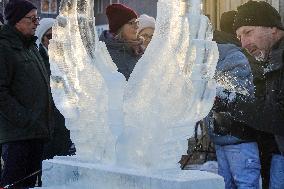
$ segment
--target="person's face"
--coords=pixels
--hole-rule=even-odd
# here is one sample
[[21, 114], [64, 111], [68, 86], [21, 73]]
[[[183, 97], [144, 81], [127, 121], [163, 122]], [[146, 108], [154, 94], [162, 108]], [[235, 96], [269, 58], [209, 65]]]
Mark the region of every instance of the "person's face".
[[50, 39], [52, 39], [52, 28], [48, 29], [50, 30], [46, 30], [48, 31], [43, 35], [42, 39], [42, 43], [47, 49], [48, 47]]
[[147, 47], [151, 40], [154, 32], [154, 29], [149, 27], [147, 28], [145, 28], [139, 32], [139, 35], [143, 37], [144, 39], [143, 45], [147, 48]]
[[254, 56], [257, 60], [264, 60], [268, 57], [270, 50], [273, 45], [273, 38], [276, 31], [276, 28], [265, 27], [255, 26], [243, 26], [239, 28], [238, 28], [236, 32], [237, 36], [241, 42], [242, 43], [242, 47], [247, 49], [250, 54]]
[[123, 25], [122, 29], [121, 33], [122, 31], [122, 36], [124, 40], [129, 41], [138, 39], [137, 38], [137, 32], [139, 23], [136, 18], [132, 19], [127, 23]]
[[15, 24], [15, 27], [25, 36], [30, 37], [34, 35], [37, 27], [39, 24], [39, 17], [37, 17], [37, 11], [38, 10], [34, 9], [27, 14], [21, 20]]

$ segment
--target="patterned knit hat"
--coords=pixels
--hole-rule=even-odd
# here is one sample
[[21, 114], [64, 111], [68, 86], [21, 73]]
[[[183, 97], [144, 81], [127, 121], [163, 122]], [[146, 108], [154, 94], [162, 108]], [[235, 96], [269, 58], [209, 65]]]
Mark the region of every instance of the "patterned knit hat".
[[234, 22], [234, 30], [237, 30], [239, 27], [244, 26], [257, 26], [272, 27], [276, 27], [282, 30], [284, 30], [283, 26], [281, 22], [281, 17], [276, 9], [269, 4], [269, 3], [262, 1], [259, 2], [255, 1], [250, 1], [238, 7]]
[[110, 4], [106, 9], [106, 14], [108, 18], [109, 24], [109, 28], [111, 33], [115, 33], [125, 24], [132, 19], [138, 17], [135, 11], [128, 7], [122, 4]]
[[32, 10], [35, 9], [37, 9], [32, 3], [26, 0], [10, 0], [6, 6], [5, 8], [4, 15], [5, 13], [5, 18], [8, 22], [9, 25], [13, 25], [13, 26], [18, 22], [27, 14]]

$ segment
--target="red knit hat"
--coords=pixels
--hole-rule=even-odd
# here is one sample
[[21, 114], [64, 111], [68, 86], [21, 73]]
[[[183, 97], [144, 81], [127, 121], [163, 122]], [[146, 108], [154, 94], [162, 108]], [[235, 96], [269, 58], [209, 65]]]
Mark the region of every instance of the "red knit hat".
[[134, 18], [136, 18], [137, 20], [138, 17], [135, 11], [128, 7], [122, 4], [110, 4], [106, 9], [106, 14], [108, 18], [110, 32], [115, 33], [125, 24], [130, 20]]

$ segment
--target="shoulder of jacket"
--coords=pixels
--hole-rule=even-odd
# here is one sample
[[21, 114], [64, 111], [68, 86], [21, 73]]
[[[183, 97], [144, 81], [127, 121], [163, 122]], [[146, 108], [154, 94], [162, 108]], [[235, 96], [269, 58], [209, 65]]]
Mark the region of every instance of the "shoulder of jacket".
[[240, 48], [233, 44], [218, 44], [218, 48], [220, 57], [223, 57], [223, 59], [229, 56], [230, 55], [234, 54], [234, 56], [237, 52], [237, 54], [242, 53], [242, 52]]
[[24, 48], [22, 46], [15, 43], [11, 40], [4, 38], [0, 38], [0, 46], [7, 48], [11, 48], [20, 50], [20, 49]]
[[5, 38], [0, 38], [0, 46], [11, 46], [11, 41]]

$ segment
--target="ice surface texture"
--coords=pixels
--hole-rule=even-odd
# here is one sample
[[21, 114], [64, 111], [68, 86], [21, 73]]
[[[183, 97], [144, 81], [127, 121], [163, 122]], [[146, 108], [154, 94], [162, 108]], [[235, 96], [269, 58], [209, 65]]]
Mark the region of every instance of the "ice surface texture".
[[[116, 68], [111, 59], [104, 43], [99, 42], [94, 26], [93, 11], [92, 12], [93, 1], [75, 1], [62, 1], [60, 13], [53, 29], [53, 38], [50, 45], [50, 59], [57, 64], [59, 68], [66, 76], [68, 85], [65, 89], [68, 100], [65, 107], [60, 110], [64, 116], [70, 118], [67, 121], [67, 126], [71, 131], [71, 137], [76, 146], [78, 158], [87, 161], [99, 161], [103, 163], [110, 163], [115, 161], [115, 144], [118, 131], [115, 127], [120, 128], [123, 120], [122, 111], [122, 100], [125, 83], [125, 79], [122, 75], [117, 73]], [[112, 122], [114, 118], [116, 122]]]
[[61, 72], [66, 76], [64, 88], [67, 100], [60, 110], [66, 116], [70, 118], [67, 125], [71, 132], [72, 140], [75, 142], [79, 161], [100, 162], [106, 164], [115, 164], [122, 167], [156, 170], [177, 167], [181, 154], [186, 153], [187, 145], [187, 138], [192, 135], [194, 123], [207, 115], [212, 106], [216, 92], [215, 82], [213, 78], [218, 57], [218, 51], [216, 43], [212, 41], [212, 28], [207, 18], [200, 13], [200, 0], [183, 1], [179, 0], [159, 0], [156, 28], [153, 38], [142, 58], [138, 62], [127, 84], [122, 74], [116, 71], [117, 69], [110, 56], [104, 43], [99, 41], [94, 27], [95, 23], [93, 15], [93, 0], [61, 0], [60, 14], [53, 29], [53, 38], [50, 45], [50, 59], [57, 64]]

